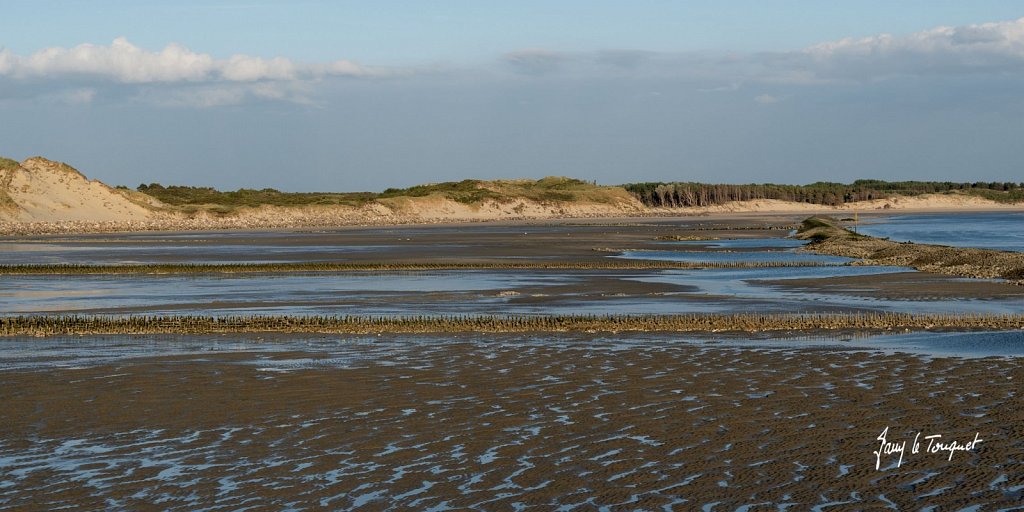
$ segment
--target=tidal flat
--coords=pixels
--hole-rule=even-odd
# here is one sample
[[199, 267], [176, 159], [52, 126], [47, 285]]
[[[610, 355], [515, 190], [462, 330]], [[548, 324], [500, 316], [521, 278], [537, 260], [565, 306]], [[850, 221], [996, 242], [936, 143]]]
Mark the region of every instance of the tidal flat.
[[[961, 330], [924, 321], [917, 332], [883, 328], [803, 329], [755, 333], [761, 326], [700, 332], [465, 332], [345, 334], [270, 332], [0, 337], [0, 510], [100, 509], [115, 510], [496, 510], [718, 510], [1011, 509], [1024, 499], [1024, 409], [1019, 392], [1024, 334], [1019, 328]], [[523, 318], [592, 315], [714, 315], [750, 319], [762, 315], [931, 318], [963, 315], [1017, 318], [1024, 313], [1024, 287], [993, 279], [968, 279], [896, 266], [860, 266], [856, 259], [807, 253], [790, 235], [802, 216], [749, 214], [671, 219], [626, 219], [299, 231], [152, 233], [19, 237], [0, 239], [4, 265], [171, 266], [258, 264], [335, 266], [333, 270], [112, 272], [0, 275], [0, 309], [5, 317], [135, 320], [144, 315], [183, 315], [200, 319], [263, 314], [281, 318], [327, 315], [383, 320], [514, 315]], [[985, 227], [984, 215], [972, 218], [972, 229]], [[880, 229], [887, 217], [869, 219]]]
[[[1019, 505], [1023, 492], [1020, 382], [1024, 372], [1014, 357], [994, 356], [1005, 344], [1021, 346], [1021, 334], [997, 336], [959, 335], [969, 357], [949, 357], [948, 346], [931, 347], [928, 338], [831, 340], [713, 339], [634, 335], [621, 338], [583, 336], [339, 337], [199, 337], [81, 338], [0, 342], [5, 354], [0, 379], [5, 398], [0, 418], [0, 506], [11, 509], [239, 509], [492, 510], [496, 509], [729, 510], [752, 504], [763, 510], [798, 510], [820, 505], [833, 509], [964, 507], [980, 503], [999, 509]], [[887, 427], [891, 441], [912, 440], [918, 432], [966, 442], [980, 436], [978, 448], [970, 452], [905, 454], [903, 460], [884, 455], [877, 470], [878, 435]]]

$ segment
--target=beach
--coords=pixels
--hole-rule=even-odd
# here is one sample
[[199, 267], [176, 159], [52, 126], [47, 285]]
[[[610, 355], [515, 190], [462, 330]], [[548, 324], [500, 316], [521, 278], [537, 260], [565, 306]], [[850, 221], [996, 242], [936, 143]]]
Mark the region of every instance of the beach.
[[[504, 509], [778, 510], [967, 507], [1011, 508], [1023, 498], [1020, 382], [1022, 287], [1007, 282], [916, 271], [908, 267], [860, 264], [856, 258], [817, 254], [790, 236], [806, 218], [801, 214], [744, 214], [663, 218], [572, 219], [290, 230], [97, 233], [7, 237], [0, 307], [28, 328], [0, 337], [0, 386], [5, 395], [0, 426], [0, 508], [9, 510], [62, 507], [179, 510], [202, 508], [491, 510]], [[938, 214], [930, 236], [943, 236], [950, 219]], [[992, 244], [1016, 244], [1013, 233], [990, 234]], [[983, 213], [974, 225], [987, 226], [1002, 213]], [[880, 215], [869, 220], [880, 230], [894, 219]]]

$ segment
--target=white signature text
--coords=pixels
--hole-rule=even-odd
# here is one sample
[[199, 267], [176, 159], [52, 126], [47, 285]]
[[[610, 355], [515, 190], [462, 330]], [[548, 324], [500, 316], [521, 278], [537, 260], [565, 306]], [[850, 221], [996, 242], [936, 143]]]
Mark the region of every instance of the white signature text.
[[906, 439], [897, 441], [890, 439], [888, 425], [876, 439], [880, 443], [877, 451], [872, 452], [876, 458], [876, 470], [881, 468], [883, 459], [896, 459], [896, 468], [900, 467], [907, 455], [916, 454], [922, 452], [922, 443], [924, 454], [947, 454], [947, 461], [951, 461], [956, 451], [972, 451], [984, 440], [980, 438], [980, 433], [976, 433], [973, 440], [964, 442], [944, 439], [942, 434], [934, 434], [922, 436], [922, 432], [918, 432], [914, 437], [908, 453], [908, 443]]

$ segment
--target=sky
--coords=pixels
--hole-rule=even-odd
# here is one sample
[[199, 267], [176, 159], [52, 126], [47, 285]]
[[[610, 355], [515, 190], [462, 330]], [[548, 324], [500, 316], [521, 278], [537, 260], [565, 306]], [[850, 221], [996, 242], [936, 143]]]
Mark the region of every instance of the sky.
[[0, 155], [20, 159], [36, 155], [67, 162], [89, 176], [117, 186], [150, 183], [311, 191], [372, 190], [470, 178], [535, 178], [560, 174], [610, 184], [639, 181], [776, 182], [852, 181], [857, 178], [1024, 182], [1024, 0], [832, 1], [813, 0], [451, 1], [182, 0], [171, 2], [96, 0], [33, 1], [0, 0], [4, 23], [0, 47]]

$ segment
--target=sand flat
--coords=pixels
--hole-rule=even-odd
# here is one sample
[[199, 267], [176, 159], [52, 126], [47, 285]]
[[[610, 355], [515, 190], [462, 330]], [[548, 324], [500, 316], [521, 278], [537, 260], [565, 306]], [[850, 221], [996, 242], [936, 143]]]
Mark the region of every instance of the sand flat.
[[[1017, 462], [1024, 453], [1022, 405], [1018, 390], [1024, 371], [1012, 358], [959, 359], [830, 348], [746, 348], [735, 345], [566, 339], [525, 340], [437, 339], [421, 342], [393, 337], [377, 343], [363, 341], [346, 351], [294, 350], [194, 352], [0, 372], [6, 403], [0, 415], [0, 507], [57, 506], [148, 508], [184, 510], [202, 506], [240, 507], [253, 502], [272, 508], [376, 510], [386, 508], [489, 510], [516, 504], [552, 508], [563, 506], [693, 510], [717, 503], [717, 510], [767, 503], [801, 509], [834, 504], [837, 510], [861, 510], [894, 504], [901, 509], [986, 503], [995, 508], [1020, 503], [1024, 481]], [[968, 442], [977, 434], [985, 441], [947, 461], [945, 454], [908, 453], [899, 468], [890, 456], [875, 470], [877, 437], [886, 426], [892, 440], [912, 440], [918, 431]]]

